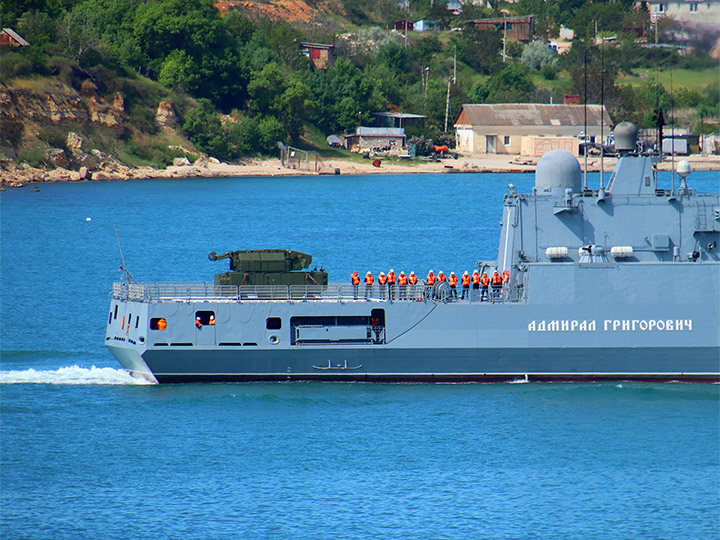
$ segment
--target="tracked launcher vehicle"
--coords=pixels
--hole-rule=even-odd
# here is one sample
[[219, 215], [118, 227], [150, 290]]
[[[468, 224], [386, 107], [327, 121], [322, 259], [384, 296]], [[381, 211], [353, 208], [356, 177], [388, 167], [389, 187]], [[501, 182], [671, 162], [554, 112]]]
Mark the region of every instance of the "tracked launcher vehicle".
[[212, 260], [230, 259], [230, 270], [209, 283], [114, 283], [105, 344], [127, 371], [159, 382], [288, 380], [385, 381], [633, 380], [644, 381], [720, 381], [720, 193], [700, 194], [688, 186], [689, 164], [679, 163], [680, 186], [662, 190], [657, 184], [656, 157], [635, 154], [637, 129], [624, 122], [615, 128], [619, 160], [608, 182], [592, 188], [584, 185], [576, 157], [556, 149], [539, 159], [532, 193], [520, 195], [511, 184], [505, 195], [497, 261], [484, 262], [481, 267], [509, 273], [509, 279], [486, 300], [480, 290], [471, 289], [465, 298], [452, 297], [445, 285], [429, 287], [423, 284], [392, 287], [328, 281], [326, 272], [303, 271], [311, 265], [311, 256], [290, 250], [238, 251], [209, 256]]

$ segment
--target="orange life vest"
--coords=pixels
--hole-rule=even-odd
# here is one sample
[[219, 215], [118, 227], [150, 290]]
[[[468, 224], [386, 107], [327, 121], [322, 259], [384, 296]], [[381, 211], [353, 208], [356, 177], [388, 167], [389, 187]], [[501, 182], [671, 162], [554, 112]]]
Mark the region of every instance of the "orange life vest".
[[382, 274], [378, 277], [378, 281], [381, 285], [386, 283], [387, 279], [385, 275]]
[[503, 282], [506, 283], [509, 281], [510, 275], [510, 271], [506, 269], [506, 270], [503, 271], [502, 278]]
[[438, 282], [444, 282], [446, 281], [446, 277], [445, 276], [442, 272], [438, 274], [437, 279]]
[[435, 282], [435, 275], [431, 272], [432, 273], [428, 273], [427, 277], [427, 281], [426, 279], [428, 285], [433, 285]]
[[481, 280], [481, 284], [484, 286], [486, 286], [489, 284], [490, 280], [488, 276], [484, 273], [482, 276]]
[[472, 282], [475, 283], [479, 283], [480, 281], [480, 275], [476, 270], [472, 275]]
[[462, 285], [465, 286], [469, 286], [470, 284], [471, 279], [469, 274], [463, 274], [462, 279]]
[[374, 281], [373, 278], [374, 277], [370, 274], [367, 274], [365, 277], [365, 283], [368, 285], [372, 285]]
[[351, 276], [351, 280], [353, 285], [358, 285], [360, 281], [359, 277], [357, 273], [353, 273]]
[[450, 286], [456, 286], [458, 281], [457, 276], [452, 274], [451, 274], [448, 279], [448, 282]]
[[396, 282], [396, 274], [393, 272], [389, 272], [387, 276], [387, 279], [388, 283], [393, 284]]
[[417, 283], [418, 279], [416, 275], [413, 274], [409, 276], [409, 280], [410, 284], [414, 285]]
[[406, 285], [407, 283], [407, 278], [406, 274], [402, 273], [399, 276], [398, 281], [399, 285]]
[[502, 278], [498, 272], [494, 272], [492, 278], [492, 283], [493, 285], [497, 285], [502, 283]]
[[160, 330], [165, 330], [167, 326], [167, 323], [165, 319], [163, 318], [162, 318], [158, 320], [157, 325], [157, 329]]

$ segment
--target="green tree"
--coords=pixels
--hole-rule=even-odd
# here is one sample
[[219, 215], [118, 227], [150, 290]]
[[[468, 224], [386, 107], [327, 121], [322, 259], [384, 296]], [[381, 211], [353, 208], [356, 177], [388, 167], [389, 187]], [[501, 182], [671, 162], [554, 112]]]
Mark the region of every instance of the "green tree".
[[200, 78], [197, 67], [193, 61], [185, 51], [173, 50], [167, 57], [163, 63], [162, 67], [158, 76], [158, 82], [169, 88], [173, 88], [184, 91], [195, 89], [200, 82]]
[[529, 70], [526, 66], [516, 63], [510, 63], [501, 71], [492, 77], [484, 83], [476, 85], [471, 91], [469, 97], [475, 103], [501, 103], [526, 102], [534, 96], [536, 88], [530, 76]]
[[283, 124], [273, 116], [265, 116], [260, 119], [258, 123], [258, 149], [264, 154], [273, 154], [277, 152], [277, 143], [285, 140]]

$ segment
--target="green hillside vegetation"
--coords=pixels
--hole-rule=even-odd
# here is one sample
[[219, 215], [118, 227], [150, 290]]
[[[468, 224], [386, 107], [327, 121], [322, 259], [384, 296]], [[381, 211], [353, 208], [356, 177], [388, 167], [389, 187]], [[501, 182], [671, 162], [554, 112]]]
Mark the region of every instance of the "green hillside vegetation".
[[[210, 0], [0, 0], [0, 24], [13, 28], [32, 45], [0, 55], [0, 86], [43, 94], [52, 90], [79, 95], [89, 87], [107, 104], [119, 92], [123, 97], [128, 126], [120, 132], [89, 125], [19, 126], [2, 130], [2, 146], [15, 148], [19, 156], [42, 162], [42, 148], [62, 146], [62, 133], [76, 129], [102, 150], [121, 157], [126, 163], [164, 165], [187, 152], [169, 146], [201, 151], [226, 161], [259, 154], [275, 155], [278, 141], [306, 148], [324, 148], [324, 136], [356, 127], [360, 113], [365, 120], [375, 111], [401, 111], [427, 115], [425, 125], [408, 133], [439, 141], [452, 140], [452, 122], [464, 103], [528, 102], [561, 103], [565, 93], [584, 95], [584, 73], [588, 74], [587, 103], [599, 103], [603, 79], [605, 103], [615, 121], [630, 120], [645, 128], [652, 125], [655, 108], [686, 107], [693, 129], [717, 129], [712, 120], [720, 117], [716, 61], [706, 56], [708, 36], [696, 36], [695, 54], [682, 56], [673, 49], [642, 49], [627, 28], [650, 27], [646, 10], [634, 11], [630, 0], [601, 2], [523, 0], [495, 5], [496, 9], [467, 5], [460, 15], [451, 15], [443, 1], [414, 1], [407, 12], [392, 0], [338, 0], [337, 9], [318, 12], [315, 23], [273, 21], [233, 11], [222, 18]], [[500, 10], [519, 15], [536, 14], [535, 41], [525, 45], [508, 41], [504, 63], [502, 31], [479, 31], [464, 21], [503, 14]], [[313, 70], [299, 45], [306, 41], [336, 44], [338, 60], [326, 70]], [[386, 29], [394, 19], [433, 18], [442, 28], [429, 32], [404, 34]], [[561, 24], [574, 28], [579, 35], [568, 54], [558, 55], [543, 41], [556, 36]], [[160, 101], [172, 101], [180, 125], [174, 132], [159, 129], [154, 118]], [[596, 20], [602, 35], [617, 34], [617, 41], [600, 49], [592, 44]], [[457, 62], [456, 80], [450, 84], [449, 136], [444, 131], [448, 82], [453, 76], [453, 59]], [[669, 71], [673, 70], [673, 97], [669, 93]], [[671, 27], [659, 29], [661, 39], [670, 35]]]

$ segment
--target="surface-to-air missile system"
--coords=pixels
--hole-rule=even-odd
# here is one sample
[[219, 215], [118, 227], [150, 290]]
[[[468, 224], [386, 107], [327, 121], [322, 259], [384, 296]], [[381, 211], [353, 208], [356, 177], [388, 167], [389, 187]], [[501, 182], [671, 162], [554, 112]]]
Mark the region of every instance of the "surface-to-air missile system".
[[310, 256], [292, 251], [234, 251], [211, 259], [230, 258], [231, 270], [210, 283], [114, 284], [105, 344], [127, 371], [160, 382], [277, 380], [442, 381], [565, 380], [720, 381], [720, 194], [699, 194], [685, 183], [690, 170], [686, 161], [679, 164], [680, 186], [662, 190], [657, 184], [656, 158], [636, 154], [636, 127], [624, 122], [615, 128], [616, 147], [621, 157], [607, 184], [591, 187], [584, 183], [577, 158], [557, 149], [539, 159], [532, 193], [520, 195], [511, 184], [504, 200], [498, 259], [479, 266], [509, 275], [501, 287], [487, 293], [474, 288], [456, 298], [443, 287], [422, 284], [393, 287], [327, 281], [325, 272], [302, 272], [311, 262]]
[[277, 285], [285, 286], [302, 285], [328, 285], [328, 274], [324, 270], [302, 271], [312, 264], [312, 256], [298, 251], [277, 249], [255, 250], [233, 251], [218, 255], [214, 252], [210, 253], [208, 257], [211, 261], [230, 259], [230, 271], [220, 274], [215, 274], [215, 286], [254, 286]]

